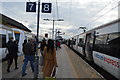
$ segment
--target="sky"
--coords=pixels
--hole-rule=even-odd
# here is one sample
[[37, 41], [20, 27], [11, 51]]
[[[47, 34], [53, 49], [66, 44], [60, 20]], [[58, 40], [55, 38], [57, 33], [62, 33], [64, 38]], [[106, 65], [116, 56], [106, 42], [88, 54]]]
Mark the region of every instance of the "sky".
[[[44, 13], [40, 12], [40, 29], [39, 27], [40, 32], [39, 34], [43, 36], [44, 36], [45, 33], [48, 33], [49, 37], [52, 35], [53, 22], [51, 21], [47, 21], [43, 20], [46, 19], [55, 20], [62, 19], [65, 21], [55, 21], [55, 31], [56, 29], [61, 31], [61, 33], [64, 33], [65, 31], [65, 35], [61, 35], [65, 38], [68, 38], [74, 36], [83, 32], [84, 31], [78, 28], [81, 27], [86, 27], [88, 31], [89, 30], [96, 27], [114, 20], [117, 19], [118, 19], [118, 15], [119, 11], [118, 4], [119, 0], [40, 0], [41, 3], [46, 2], [52, 3], [52, 13]], [[29, 1], [33, 2], [37, 2], [37, 0], [0, 0], [0, 13], [1, 13], [23, 24], [31, 30], [33, 31], [31, 32], [36, 34], [37, 30], [37, 12], [33, 13], [34, 12], [26, 12], [26, 2], [30, 2]], [[40, 8], [41, 10], [41, 5]]]

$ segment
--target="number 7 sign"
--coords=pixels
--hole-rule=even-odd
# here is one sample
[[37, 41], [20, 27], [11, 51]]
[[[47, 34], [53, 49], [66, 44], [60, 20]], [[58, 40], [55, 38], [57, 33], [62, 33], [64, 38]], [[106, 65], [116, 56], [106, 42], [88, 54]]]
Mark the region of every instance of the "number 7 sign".
[[51, 3], [42, 3], [42, 13], [51, 13], [51, 7], [52, 7]]
[[36, 2], [27, 2], [26, 11], [27, 12], [36, 12]]

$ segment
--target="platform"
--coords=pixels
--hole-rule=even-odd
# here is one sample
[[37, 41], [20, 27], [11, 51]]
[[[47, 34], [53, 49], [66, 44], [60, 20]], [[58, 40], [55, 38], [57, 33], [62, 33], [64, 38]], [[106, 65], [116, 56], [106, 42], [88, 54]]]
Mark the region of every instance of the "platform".
[[[58, 49], [57, 52], [57, 56], [58, 68], [58, 72], [56, 77], [59, 78], [102, 78], [100, 74], [99, 76], [99, 73], [98, 73], [85, 62], [74, 52], [69, 48], [65, 45], [63, 45], [65, 44], [61, 45], [61, 49]], [[2, 73], [3, 74], [2, 77], [5, 78], [34, 78], [34, 74], [31, 69], [30, 64], [28, 64], [26, 69], [27, 69], [26, 71], [27, 75], [23, 77], [22, 77], [21, 73], [22, 74], [21, 70], [22, 72], [23, 59], [25, 58], [22, 56], [18, 58], [18, 65], [19, 69], [17, 70], [14, 69], [14, 61], [13, 63], [10, 70], [10, 73], [7, 73], [6, 69], [7, 67], [7, 62], [3, 62], [2, 65], [3, 66]], [[41, 78], [42, 74], [40, 68], [41, 70], [41, 66], [39, 66], [39, 74], [38, 78]]]

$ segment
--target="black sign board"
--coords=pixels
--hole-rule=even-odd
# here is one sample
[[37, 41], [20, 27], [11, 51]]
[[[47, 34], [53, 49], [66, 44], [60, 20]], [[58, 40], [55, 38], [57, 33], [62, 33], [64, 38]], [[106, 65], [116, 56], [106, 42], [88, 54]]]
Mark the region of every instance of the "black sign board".
[[26, 7], [26, 12], [36, 12], [36, 2], [27, 2]]
[[42, 13], [51, 13], [51, 12], [52, 8], [51, 10], [52, 4], [50, 3], [42, 3]]

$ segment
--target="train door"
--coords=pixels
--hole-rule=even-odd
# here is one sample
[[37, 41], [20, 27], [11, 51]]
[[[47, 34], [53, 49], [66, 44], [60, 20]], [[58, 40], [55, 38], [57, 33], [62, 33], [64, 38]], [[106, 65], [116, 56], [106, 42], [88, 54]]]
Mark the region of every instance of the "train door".
[[78, 40], [79, 36], [77, 34], [76, 39], [76, 51], [78, 51]]
[[5, 52], [6, 48], [6, 30], [4, 29], [0, 29], [0, 59], [1, 61], [3, 57], [4, 58], [6, 56]]
[[4, 57], [5, 59], [6, 53], [7, 55], [6, 48], [6, 44], [9, 40], [10, 37], [13, 37], [12, 32], [12, 31], [9, 27], [2, 25], [0, 25], [0, 59], [1, 61]]
[[14, 31], [15, 39], [16, 40], [19, 42], [20, 38], [20, 32], [16, 31]]
[[95, 32], [92, 33], [86, 34], [85, 49], [85, 52], [86, 58], [90, 61], [94, 60], [93, 59], [92, 55], [94, 43], [95, 37], [94, 33], [95, 35]]
[[76, 50], [76, 44], [77, 36], [75, 36], [73, 40], [73, 49]]
[[25, 37], [24, 32], [22, 30], [14, 28], [12, 28], [14, 35], [16, 41], [17, 39], [18, 43], [18, 54], [19, 56], [23, 54], [22, 49], [22, 45], [24, 41]]
[[85, 56], [84, 51], [85, 42], [84, 44], [85, 41], [84, 40], [84, 35], [79, 35], [78, 38], [78, 52], [84, 56]]

